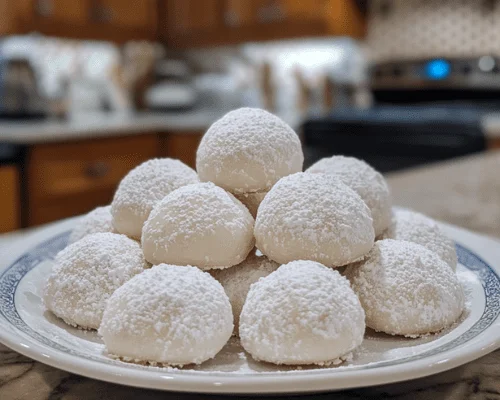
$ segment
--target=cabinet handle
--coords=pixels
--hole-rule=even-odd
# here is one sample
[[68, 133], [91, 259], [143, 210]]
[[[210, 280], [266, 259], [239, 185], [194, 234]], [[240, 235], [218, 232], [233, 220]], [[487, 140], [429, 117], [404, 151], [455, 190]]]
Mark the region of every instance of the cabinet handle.
[[48, 17], [53, 14], [54, 9], [54, 5], [52, 0], [37, 0], [35, 4], [35, 14], [42, 17]]
[[96, 161], [86, 166], [84, 170], [86, 176], [93, 179], [97, 179], [105, 177], [109, 173], [111, 169], [109, 165], [106, 163], [102, 161]]

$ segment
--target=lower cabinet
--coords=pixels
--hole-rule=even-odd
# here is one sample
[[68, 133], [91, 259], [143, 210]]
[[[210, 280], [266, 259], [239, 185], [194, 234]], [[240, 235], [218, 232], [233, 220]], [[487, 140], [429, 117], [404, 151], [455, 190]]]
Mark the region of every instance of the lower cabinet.
[[[179, 159], [194, 169], [196, 168], [196, 151], [204, 131], [175, 131], [168, 132], [99, 139], [32, 145], [27, 151], [25, 169], [24, 190], [26, 194], [23, 204], [23, 225], [29, 227], [85, 213], [98, 206], [109, 204], [120, 181], [131, 169], [145, 161], [157, 157], [167, 157]], [[12, 216], [19, 210], [7, 213]], [[0, 199], [0, 206], [7, 200]], [[15, 229], [8, 225], [6, 230]], [[17, 199], [15, 206], [20, 204]]]
[[194, 169], [196, 169], [196, 152], [200, 141], [205, 131], [180, 131], [178, 132], [170, 132], [163, 135], [162, 156], [178, 159]]
[[109, 204], [120, 180], [134, 167], [147, 160], [161, 155], [161, 146], [159, 134], [142, 135], [60, 143], [35, 145], [29, 149], [26, 162], [27, 195], [24, 219], [27, 226], [37, 225], [87, 212], [100, 205]]
[[19, 171], [17, 167], [13, 165], [0, 165], [0, 233], [2, 233], [18, 229], [20, 228], [20, 211], [21, 207], [20, 196]]

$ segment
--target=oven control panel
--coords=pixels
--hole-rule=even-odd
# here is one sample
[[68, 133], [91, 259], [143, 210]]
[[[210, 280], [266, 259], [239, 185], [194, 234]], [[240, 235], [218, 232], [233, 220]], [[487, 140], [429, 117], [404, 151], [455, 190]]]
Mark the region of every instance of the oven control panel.
[[433, 88], [497, 90], [500, 88], [500, 59], [489, 55], [475, 58], [453, 59], [440, 58], [406, 61], [386, 62], [372, 66], [370, 72], [372, 89], [424, 89]]

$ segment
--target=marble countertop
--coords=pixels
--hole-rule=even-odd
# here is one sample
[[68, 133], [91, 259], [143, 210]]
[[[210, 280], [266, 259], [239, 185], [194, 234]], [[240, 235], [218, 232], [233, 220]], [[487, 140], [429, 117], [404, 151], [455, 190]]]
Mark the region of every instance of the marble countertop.
[[[129, 114], [107, 114], [103, 113], [84, 115], [67, 120], [59, 120], [49, 119], [37, 121], [0, 121], [0, 143], [6, 143], [26, 145], [41, 143], [130, 135], [141, 133], [167, 132], [172, 131], [189, 133], [195, 131], [204, 131], [215, 121], [225, 114], [229, 110], [213, 109], [206, 107], [189, 111], [164, 113], [156, 112], [140, 112]], [[486, 137], [493, 139], [500, 138], [500, 113], [496, 114], [488, 114], [482, 118], [482, 124]], [[305, 117], [296, 114], [278, 115], [295, 129], [299, 129]]]
[[22, 121], [0, 122], [0, 143], [30, 144], [105, 137], [129, 135], [140, 133], [172, 131], [194, 131], [205, 130], [216, 120], [225, 113], [219, 110], [202, 109], [204, 110], [169, 113], [158, 113], [146, 112], [127, 115], [111, 114], [93, 114], [86, 116], [82, 116], [66, 121], [48, 119], [39, 121]]
[[[139, 112], [128, 115], [112, 114], [96, 114], [82, 115], [69, 120], [59, 120], [49, 119], [37, 121], [0, 121], [0, 143], [7, 143], [27, 145], [33, 144], [105, 137], [130, 135], [142, 133], [166, 132], [170, 131], [190, 133], [194, 131], [204, 131], [214, 122], [225, 114], [227, 110], [204, 108], [189, 111], [164, 113], [156, 112]], [[302, 121], [300, 117], [292, 115], [280, 115], [287, 123], [295, 129], [299, 128]]]
[[[416, 209], [446, 222], [500, 238], [500, 152], [493, 152], [387, 175], [392, 190], [395, 204]], [[161, 392], [126, 387], [85, 378], [50, 367], [22, 356], [0, 345], [0, 400], [69, 400], [84, 399], [88, 400], [115, 399], [127, 400], [174, 399], [215, 399], [221, 396], [206, 396]], [[306, 395], [304, 399], [350, 399], [385, 399], [389, 397], [397, 400], [418, 399], [452, 399], [491, 400], [500, 399], [500, 349], [493, 353], [465, 365], [440, 374], [407, 382], [328, 394]], [[7, 251], [9, 242], [23, 238], [24, 232], [0, 236], [0, 253]]]

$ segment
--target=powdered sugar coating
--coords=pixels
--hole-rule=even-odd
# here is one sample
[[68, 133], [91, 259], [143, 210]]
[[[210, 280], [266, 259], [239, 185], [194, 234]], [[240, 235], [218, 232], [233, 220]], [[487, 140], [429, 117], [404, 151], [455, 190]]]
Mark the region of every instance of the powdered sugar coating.
[[254, 108], [241, 108], [230, 112], [216, 122], [207, 130], [200, 143], [197, 153], [197, 170], [201, 181], [210, 181], [233, 193], [241, 193], [263, 191], [268, 190], [282, 177], [302, 170], [304, 159], [300, 141], [293, 129], [278, 117], [263, 110]]
[[371, 211], [374, 225], [375, 235], [378, 236], [384, 232], [390, 224], [391, 220], [391, 198], [389, 188], [383, 176], [364, 161], [358, 159], [353, 157], [338, 156], [334, 156], [329, 158], [323, 158], [308, 168], [306, 172], [313, 173], [325, 173], [333, 176], [339, 179], [345, 184], [355, 191], [365, 202]]
[[258, 249], [272, 260], [282, 264], [295, 260], [303, 259], [317, 261], [327, 266], [334, 267], [345, 265], [360, 259], [370, 250], [374, 242], [374, 230], [370, 211], [359, 195], [338, 180], [326, 174], [297, 173], [281, 179], [269, 192], [260, 205], [256, 220], [254, 232]]
[[362, 342], [365, 329], [365, 314], [358, 299], [350, 287], [349, 282], [336, 271], [312, 261], [295, 261], [280, 267], [274, 272], [251, 286], [240, 317], [240, 337], [242, 345], [255, 359], [280, 364], [298, 365], [303, 364], [315, 364], [322, 365], [334, 363], [346, 357]]
[[463, 290], [455, 274], [443, 260], [435, 253], [418, 244], [404, 241], [385, 239], [377, 242], [365, 261], [348, 267], [345, 273], [365, 310], [367, 326], [376, 330], [396, 335], [401, 335], [413, 337], [439, 331], [453, 324], [460, 316], [464, 308], [465, 300]]
[[143, 225], [155, 205], [168, 194], [179, 187], [198, 182], [199, 180], [195, 171], [178, 160], [165, 158], [146, 161], [129, 172], [120, 183], [113, 199], [111, 211], [113, 218], [113, 225], [118, 232], [138, 240], [140, 239]]
[[79, 219], [72, 232], [67, 243], [71, 244], [90, 234], [106, 232], [116, 232], [112, 224], [112, 217], [110, 211], [111, 207], [109, 205], [104, 207], [98, 207], [88, 213]]
[[434, 252], [455, 271], [457, 266], [457, 256], [455, 246], [452, 240], [447, 237], [436, 221], [420, 213], [413, 211], [400, 208], [394, 208], [393, 215], [392, 224], [382, 236], [383, 239], [392, 239], [410, 241], [421, 245]]
[[123, 235], [112, 233], [95, 233], [87, 236], [63, 249], [57, 256], [50, 275], [45, 285], [44, 296], [45, 307], [56, 315], [72, 326], [77, 326], [87, 329], [97, 329], [100, 324], [107, 300], [115, 290], [135, 275], [140, 273], [148, 266], [143, 256], [139, 243]]
[[214, 357], [222, 348], [230, 338], [233, 328], [233, 321], [231, 306], [222, 286], [208, 274], [194, 267], [161, 264], [133, 278], [115, 292], [108, 301], [99, 332], [109, 353], [129, 360], [153, 362], [174, 365], [199, 364], [206, 360]]
[[245, 205], [248, 209], [253, 217], [255, 218], [257, 214], [258, 209], [262, 201], [268, 192], [264, 191], [262, 192], [257, 192], [245, 193], [235, 194], [235, 197]]
[[247, 208], [232, 195], [212, 183], [208, 182], [188, 185], [173, 191], [155, 206], [143, 228], [142, 243], [144, 253], [147, 260], [153, 264], [166, 263], [178, 265], [193, 265], [203, 269], [220, 268], [227, 268], [242, 262], [254, 246], [253, 230], [254, 220]]
[[280, 265], [264, 256], [258, 256], [252, 252], [243, 262], [233, 267], [220, 270], [215, 270], [210, 274], [221, 283], [230, 301], [233, 312], [235, 329], [233, 334], [238, 335], [239, 318], [242, 308], [251, 285], [256, 282], [261, 278], [266, 276], [275, 271]]

